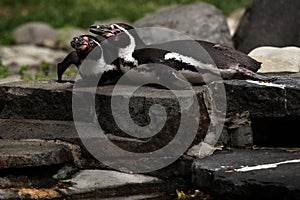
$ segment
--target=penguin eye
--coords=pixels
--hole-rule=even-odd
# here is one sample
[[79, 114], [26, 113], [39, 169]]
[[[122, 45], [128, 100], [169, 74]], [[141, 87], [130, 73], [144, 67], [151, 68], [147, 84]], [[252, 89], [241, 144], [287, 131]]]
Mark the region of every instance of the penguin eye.
[[94, 41], [89, 41], [88, 45], [89, 43], [89, 46], [91, 46], [95, 45]]

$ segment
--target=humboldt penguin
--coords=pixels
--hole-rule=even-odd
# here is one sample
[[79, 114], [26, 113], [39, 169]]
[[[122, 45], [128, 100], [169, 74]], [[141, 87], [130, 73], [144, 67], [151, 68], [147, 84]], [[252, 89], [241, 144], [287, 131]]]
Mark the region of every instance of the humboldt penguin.
[[[72, 64], [76, 65], [79, 70], [80, 75], [83, 81], [88, 81], [91, 79], [100, 78], [99, 85], [115, 83], [122, 73], [117, 65], [119, 63], [116, 61], [109, 61], [108, 63], [106, 58], [112, 57], [115, 53], [111, 47], [108, 48], [109, 44], [102, 44], [103, 40], [103, 37], [95, 37], [91, 35], [80, 35], [82, 36], [75, 37], [71, 40], [70, 45], [76, 50], [71, 52], [66, 56], [62, 62], [58, 63], [57, 68], [58, 82], [62, 82], [62, 76], [66, 69]], [[81, 68], [80, 66], [84, 60], [95, 60], [94, 64], [87, 67]], [[103, 51], [103, 46], [105, 46], [105, 51]]]
[[[273, 79], [271, 78], [254, 73], [260, 68], [261, 63], [255, 60], [243, 53], [231, 48], [205, 41], [197, 40], [176, 40], [158, 44], [146, 45], [138, 35], [132, 26], [122, 23], [114, 23], [116, 24], [104, 25], [91, 25], [89, 30], [93, 33], [109, 39], [111, 43], [119, 48], [120, 65], [121, 69], [124, 73], [145, 63], [159, 63], [172, 68], [184, 76], [191, 84], [201, 84], [216, 80], [217, 75], [220, 74], [222, 79], [248, 79], [264, 81], [269, 81]], [[196, 43], [201, 47], [199, 52], [192, 48], [191, 47]], [[172, 73], [177, 77], [176, 73]]]

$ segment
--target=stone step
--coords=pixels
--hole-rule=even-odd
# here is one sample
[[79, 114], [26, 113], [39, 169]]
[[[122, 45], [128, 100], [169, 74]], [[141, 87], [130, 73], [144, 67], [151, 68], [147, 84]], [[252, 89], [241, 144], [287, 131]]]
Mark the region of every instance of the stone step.
[[[73, 120], [72, 109], [72, 83], [58, 83], [53, 79], [42, 79], [35, 81], [23, 81], [11, 83], [5, 83], [0, 85], [0, 118], [15, 118], [59, 120]], [[278, 76], [278, 79], [272, 83], [265, 83], [247, 80], [227, 80], [223, 82], [226, 90], [227, 104], [227, 113], [241, 113], [245, 111], [249, 111], [252, 117], [272, 117], [295, 116], [300, 116], [300, 106], [297, 100], [300, 95], [300, 72], [292, 75]], [[166, 98], [169, 104], [176, 98], [170, 91], [163, 89], [148, 87], [141, 87], [132, 97], [132, 101], [140, 102], [145, 105], [155, 98], [155, 103], [166, 104]], [[114, 86], [111, 85], [98, 87], [96, 93], [97, 99], [102, 105], [96, 104], [96, 107], [101, 106], [102, 110], [104, 105], [110, 105], [110, 97]], [[197, 95], [201, 95], [207, 86], [195, 86], [194, 89]], [[90, 88], [84, 88], [83, 93], [86, 92], [90, 91]], [[211, 84], [218, 86], [219, 82]], [[199, 101], [204, 101], [200, 97]], [[140, 106], [137, 102], [136, 107]]]
[[194, 161], [192, 168], [192, 180], [195, 185], [202, 188], [209, 188], [214, 199], [230, 200], [241, 199], [266, 199], [279, 200], [284, 199], [295, 200], [300, 198], [300, 148], [296, 149], [285, 150], [281, 149], [258, 149], [254, 150], [250, 149], [234, 149], [225, 151], [217, 152], [211, 156]]
[[18, 168], [39, 167], [43, 166], [60, 165], [69, 162], [73, 162], [73, 157], [71, 152], [68, 146], [54, 142], [37, 140], [14, 140], [0, 139], [0, 169]]
[[59, 185], [51, 188], [18, 188], [0, 189], [0, 199], [66, 199], [64, 198], [73, 199], [122, 199], [156, 199], [162, 199], [161, 196], [167, 196], [171, 193], [175, 193], [176, 188], [175, 184], [166, 182], [154, 177], [144, 175], [130, 174], [115, 171], [105, 170], [81, 170], [70, 179], [66, 180]]
[[[296, 125], [294, 122], [300, 119], [300, 105], [298, 100], [300, 97], [300, 73], [295, 74], [279, 76], [277, 80], [272, 83], [264, 83], [246, 80], [229, 80], [224, 82], [226, 92], [227, 114], [226, 124], [232, 123], [232, 116], [248, 113], [248, 121], [246, 126], [242, 127], [243, 131], [247, 129], [249, 134], [243, 135], [242, 131], [229, 131], [227, 138], [229, 146], [249, 146], [255, 144], [262, 146], [295, 146], [296, 136], [292, 131], [287, 131], [287, 137], [282, 138], [280, 126], [285, 126], [294, 131]], [[73, 121], [72, 106], [72, 83], [68, 82], [64, 83], [58, 83], [53, 79], [44, 79], [35, 81], [24, 81], [13, 83], [0, 84], [0, 118], [5, 119], [17, 119], [30, 120], [69, 121]], [[146, 126], [149, 121], [148, 111], [150, 106], [154, 103], [163, 105], [166, 109], [168, 114], [167, 122], [159, 134], [154, 138], [157, 141], [168, 141], [174, 137], [174, 130], [180, 123], [180, 112], [176, 98], [171, 92], [164, 89], [149, 87], [142, 87], [131, 97], [130, 106], [130, 114], [135, 123]], [[114, 86], [110, 86], [97, 87], [96, 96], [96, 113], [101, 126], [104, 131], [119, 136], [128, 137], [128, 134], [121, 130], [119, 126], [115, 121], [112, 115], [111, 104], [111, 96]], [[208, 128], [210, 119], [207, 92], [209, 86], [195, 86], [194, 89], [197, 96], [200, 108], [200, 121], [196, 143], [200, 141], [204, 138]], [[60, 122], [54, 125], [47, 125], [27, 126], [34, 131], [28, 135], [45, 131], [48, 127], [55, 132], [55, 127], [57, 127], [57, 131], [64, 135], [72, 129], [62, 130], [67, 127]], [[9, 135], [19, 134], [23, 131], [20, 127], [17, 132], [13, 131], [15, 127], [13, 123], [4, 123], [0, 122], [0, 130], [3, 129], [3, 132], [10, 132]], [[210, 84], [209, 89], [221, 87], [221, 82]], [[91, 88], [85, 88], [81, 91], [83, 95], [88, 95]], [[190, 114], [184, 118], [194, 119], [193, 114], [198, 110], [192, 110]], [[127, 120], [123, 119], [122, 124], [131, 124]], [[126, 95], [120, 95], [119, 99], [127, 99]], [[187, 98], [186, 93], [182, 92], [182, 98]], [[268, 139], [270, 135], [275, 138], [273, 141]], [[234, 129], [239, 126], [235, 124]], [[129, 128], [135, 130], [131, 125]], [[274, 124], [273, 121], [279, 122]]]

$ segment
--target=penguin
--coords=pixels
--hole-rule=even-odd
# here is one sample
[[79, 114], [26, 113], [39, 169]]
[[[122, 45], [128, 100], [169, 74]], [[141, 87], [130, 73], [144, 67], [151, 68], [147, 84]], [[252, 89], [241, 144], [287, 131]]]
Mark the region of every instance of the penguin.
[[[178, 78], [178, 73], [184, 76], [191, 84], [195, 85], [210, 82], [217, 79], [218, 74], [220, 74], [222, 79], [249, 79], [263, 81], [271, 81], [273, 78], [268, 77], [257, 74], [256, 73], [262, 64], [243, 53], [231, 48], [205, 41], [199, 40], [178, 40], [157, 44], [145, 45], [132, 26], [122, 23], [114, 23], [116, 24], [104, 25], [90, 25], [90, 32], [110, 39], [111, 43], [119, 48], [120, 63], [121, 69], [123, 73], [146, 63], [158, 63], [166, 65], [174, 69], [177, 73], [171, 72]], [[197, 52], [192, 48], [190, 48], [191, 41], [199, 44], [205, 52]], [[208, 57], [211, 58], [213, 62], [209, 61]]]
[[[64, 58], [62, 62], [58, 63], [57, 66], [58, 82], [62, 82], [62, 75], [67, 68], [72, 64], [76, 65], [79, 70], [79, 73], [83, 81], [88, 82], [92, 79], [96, 79], [102, 76], [98, 84], [99, 85], [104, 85], [111, 84], [115, 83], [122, 74], [117, 65], [117, 61], [113, 61], [107, 62], [107, 58], [111, 58], [115, 53], [111, 47], [109, 47], [109, 44], [103, 44], [103, 37], [100, 38], [89, 35], [81, 35], [72, 39], [70, 43], [75, 50], [71, 52]], [[80, 69], [80, 66], [85, 60], [85, 67]], [[106, 51], [103, 51], [103, 46], [105, 46]]]

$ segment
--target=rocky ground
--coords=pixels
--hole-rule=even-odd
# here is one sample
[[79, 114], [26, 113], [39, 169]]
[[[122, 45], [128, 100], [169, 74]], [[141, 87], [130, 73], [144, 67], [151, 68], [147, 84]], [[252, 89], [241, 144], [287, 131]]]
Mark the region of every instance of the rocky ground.
[[[142, 194], [154, 199], [158, 196], [174, 195], [175, 189], [184, 189], [191, 183], [196, 187], [208, 191], [217, 199], [238, 199], [242, 198], [271, 199], [297, 199], [300, 189], [298, 184], [299, 180], [299, 155], [298, 146], [295, 131], [299, 117], [299, 74], [291, 76], [282, 76], [272, 84], [247, 81], [226, 81], [225, 86], [227, 97], [227, 114], [225, 126], [219, 141], [228, 148], [221, 151], [215, 149], [215, 153], [211, 156], [195, 159], [200, 156], [194, 152], [200, 151], [198, 145], [207, 130], [207, 121], [211, 116], [202, 111], [200, 128], [194, 141], [193, 151], [188, 153], [169, 167], [143, 175], [131, 175], [110, 170], [104, 165], [93, 158], [87, 150], [76, 131], [72, 117], [71, 99], [72, 95], [72, 83], [59, 84], [52, 80], [29, 81], [1, 85], [1, 115], [1, 154], [0, 159], [2, 175], [1, 195], [6, 198], [21, 198], [25, 197], [33, 199], [40, 197], [63, 198], [67, 197], [78, 198], [97, 196], [105, 197], [133, 195], [136, 200], [146, 198]], [[109, 116], [110, 105], [108, 97], [112, 90], [113, 86], [104, 86], [97, 91], [97, 102], [102, 102], [98, 118], [109, 139], [119, 146], [130, 151], [137, 151], [143, 148], [147, 151], [162, 145], [156, 141], [161, 141], [159, 134], [150, 141], [133, 139], [125, 137]], [[179, 109], [172, 102], [177, 99], [169, 92], [162, 89], [148, 88], [141, 88], [132, 100], [136, 106], [131, 110], [136, 121], [144, 121], [144, 115], [140, 115], [137, 111], [153, 102], [163, 104], [169, 111]], [[173, 137], [173, 129], [167, 128], [176, 126], [178, 118], [172, 111], [167, 127], [161, 131], [165, 138]], [[206, 86], [194, 87], [197, 92], [198, 99], [202, 109], [208, 109], [205, 93]], [[90, 129], [91, 125], [83, 121], [80, 125], [84, 131]], [[256, 145], [261, 146], [268, 146], [268, 149], [260, 148], [248, 148]], [[43, 192], [32, 188], [43, 187]], [[234, 149], [244, 147], [248, 150]], [[279, 194], [271, 193], [275, 189]], [[277, 146], [286, 147], [280, 150]], [[216, 84], [211, 87], [216, 88]], [[207, 151], [208, 155], [212, 153]]]
[[[66, 83], [56, 83], [56, 77], [31, 81], [19, 81], [23, 78], [47, 72], [49, 74], [55, 72], [57, 63], [70, 51], [69, 41], [74, 36], [88, 32], [77, 28], [55, 30], [47, 24], [32, 22], [17, 28], [14, 33], [16, 37], [16, 46], [0, 46], [0, 77], [9, 77], [0, 79], [0, 151], [0, 199], [160, 199], [177, 199], [176, 189], [186, 191], [190, 188], [196, 188], [209, 194], [215, 199], [300, 199], [299, 145], [296, 131], [300, 116], [299, 100], [300, 96], [300, 49], [294, 45], [299, 43], [287, 41], [283, 48], [269, 47], [264, 43], [258, 49], [241, 39], [239, 48], [253, 47], [249, 55], [263, 63], [260, 72], [278, 78], [271, 83], [243, 80], [229, 80], [223, 82], [226, 95], [226, 116], [221, 135], [216, 134], [218, 128], [213, 122], [219, 117], [212, 114], [213, 100], [220, 96], [209, 96], [210, 92], [222, 87], [222, 83], [216, 82], [206, 86], [194, 86], [201, 113], [197, 120], [198, 109], [190, 110], [188, 117], [190, 123], [200, 121], [192, 146], [177, 160], [169, 166], [153, 172], [138, 174], [127, 173], [114, 170], [96, 159], [91, 153], [93, 149], [87, 148], [78, 132], [78, 128], [87, 132], [95, 127], [86, 121], [75, 124], [72, 109], [72, 99], [73, 77], [65, 77]], [[170, 115], [161, 132], [151, 138], [130, 138], [120, 128], [112, 116], [110, 100], [113, 86], [103, 86], [96, 90], [96, 110], [97, 118], [108, 139], [123, 149], [132, 152], [147, 152], [156, 150], [167, 144], [174, 136], [174, 129], [180, 122], [180, 112], [176, 98], [171, 92], [160, 88], [143, 87], [136, 92], [130, 102], [131, 116], [139, 125], [149, 122], [148, 109], [154, 103], [162, 104]], [[158, 25], [180, 31], [195, 39], [207, 40], [229, 46], [236, 44], [236, 39], [232, 40], [225, 16], [213, 6], [201, 2], [186, 6], [165, 8], [132, 24], [137, 27]], [[247, 16], [254, 15], [261, 19], [259, 11], [264, 5], [259, 1], [253, 1], [252, 9], [246, 9], [246, 17], [242, 17], [241, 27], [229, 19], [231, 30], [237, 29], [234, 39], [246, 33], [240, 29], [248, 30], [247, 24], [254, 26]], [[150, 166], [156, 163], [146, 158], [140, 158], [130, 164], [134, 166], [142, 162]], [[113, 160], [120, 162], [124, 159], [123, 155], [114, 155]], [[105, 151], [107, 146], [97, 144], [94, 148]], [[188, 100], [188, 95], [182, 91], [180, 98]], [[236, 14], [233, 21], [239, 21], [241, 14]], [[87, 137], [85, 141], [93, 142], [94, 138]], [[161, 40], [166, 40], [168, 36], [162, 35]], [[9, 66], [9, 71], [5, 72], [5, 66]], [[161, 156], [163, 162], [169, 158]], [[249, 32], [245, 38], [252, 38]], [[89, 94], [79, 90], [84, 96]], [[152, 114], [160, 111], [153, 109]], [[95, 121], [95, 115], [89, 118]], [[217, 138], [218, 144], [213, 143]], [[100, 142], [107, 141], [102, 138]]]

